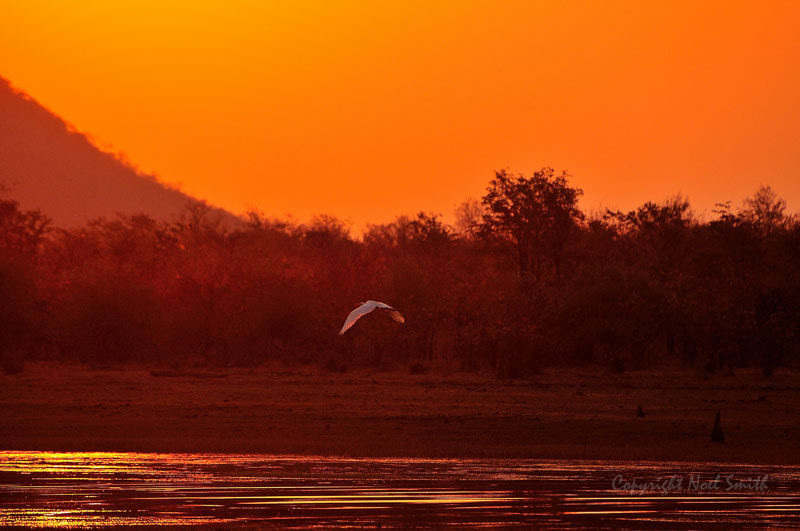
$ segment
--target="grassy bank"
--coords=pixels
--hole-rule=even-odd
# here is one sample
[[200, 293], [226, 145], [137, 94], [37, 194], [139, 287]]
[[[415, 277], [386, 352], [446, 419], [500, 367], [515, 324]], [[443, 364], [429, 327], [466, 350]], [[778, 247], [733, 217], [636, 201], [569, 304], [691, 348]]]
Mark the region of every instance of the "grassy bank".
[[[552, 370], [527, 380], [509, 382], [473, 375], [409, 374], [405, 372], [376, 372], [328, 373], [310, 368], [235, 370], [222, 374], [155, 372], [146, 369], [96, 370], [70, 365], [42, 363], [29, 365], [22, 374], [0, 376], [0, 449], [243, 452], [372, 456], [495, 457], [677, 460], [799, 464], [800, 379], [796, 373], [779, 373], [768, 380], [754, 373], [704, 378], [693, 373], [630, 373], [611, 375]], [[709, 442], [714, 415], [721, 408], [726, 441], [722, 444]], [[637, 406], [641, 405], [646, 416], [637, 417]]]

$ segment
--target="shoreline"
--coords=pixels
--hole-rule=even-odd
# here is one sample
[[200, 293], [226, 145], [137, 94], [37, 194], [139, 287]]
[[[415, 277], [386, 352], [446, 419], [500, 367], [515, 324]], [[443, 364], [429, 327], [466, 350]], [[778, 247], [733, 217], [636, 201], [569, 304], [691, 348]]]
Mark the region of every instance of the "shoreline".
[[[800, 465], [800, 433], [795, 420], [800, 417], [800, 384], [794, 373], [781, 373], [769, 379], [753, 374], [704, 378], [681, 372], [640, 372], [615, 375], [553, 369], [527, 380], [505, 382], [476, 374], [422, 375], [394, 372], [323, 373], [304, 368], [231, 370], [226, 377], [153, 376], [145, 368], [101, 370], [50, 362], [31, 364], [22, 374], [0, 376], [0, 451], [108, 451], [246, 454], [336, 457], [579, 460], [683, 462], [777, 465]], [[725, 443], [710, 442], [714, 415], [721, 408]], [[637, 417], [637, 406], [642, 405], [645, 417]]]

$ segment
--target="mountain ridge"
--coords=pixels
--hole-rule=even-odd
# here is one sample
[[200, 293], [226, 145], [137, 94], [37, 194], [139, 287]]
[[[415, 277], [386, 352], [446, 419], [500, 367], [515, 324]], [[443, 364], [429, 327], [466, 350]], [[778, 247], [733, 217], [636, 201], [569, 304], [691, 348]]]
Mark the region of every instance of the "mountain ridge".
[[[9, 80], [0, 75], [0, 183], [8, 189], [7, 195], [18, 201], [23, 208], [39, 210], [60, 226], [75, 226], [97, 218], [111, 218], [121, 214], [146, 214], [158, 219], [169, 220], [177, 218], [193, 204], [207, 203], [159, 180], [156, 176], [140, 171], [121, 154], [106, 151], [97, 146], [90, 135], [79, 131], [65, 120], [36, 101], [32, 96], [14, 87]], [[236, 216], [221, 208], [209, 205], [211, 209], [226, 222], [235, 222]]]

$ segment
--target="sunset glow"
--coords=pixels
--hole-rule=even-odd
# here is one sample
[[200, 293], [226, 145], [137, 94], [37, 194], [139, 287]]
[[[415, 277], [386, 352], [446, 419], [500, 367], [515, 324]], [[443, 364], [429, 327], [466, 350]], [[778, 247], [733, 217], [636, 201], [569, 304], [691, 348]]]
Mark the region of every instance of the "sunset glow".
[[660, 2], [469, 2], [104, 2], [4, 1], [0, 37], [0, 74], [110, 150], [124, 152], [133, 163], [188, 192], [240, 213], [253, 207], [273, 216], [333, 213], [361, 225], [424, 209], [450, 216], [454, 206], [468, 196], [480, 197], [494, 168], [528, 172], [547, 164], [570, 172], [586, 193], [583, 205], [591, 211], [601, 206], [628, 208], [677, 193], [688, 195], [697, 211], [709, 210], [716, 201], [740, 201], [762, 183], [772, 185], [796, 212], [800, 199], [798, 139], [800, 131], [800, 4], [793, 2]]
[[800, 0], [190, 0], [0, 0], [0, 427], [0, 523], [0, 527], [77, 528], [165, 527], [286, 528], [690, 528], [800, 527], [800, 86]]

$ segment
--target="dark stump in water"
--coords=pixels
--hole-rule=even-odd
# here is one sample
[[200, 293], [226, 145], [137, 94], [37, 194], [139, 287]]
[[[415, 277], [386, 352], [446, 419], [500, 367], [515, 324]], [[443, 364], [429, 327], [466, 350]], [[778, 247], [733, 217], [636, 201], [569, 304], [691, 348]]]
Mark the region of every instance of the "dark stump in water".
[[715, 420], [711, 435], [712, 442], [724, 442], [724, 434], [721, 425], [720, 416], [721, 418], [721, 410], [718, 410], [715, 417]]

